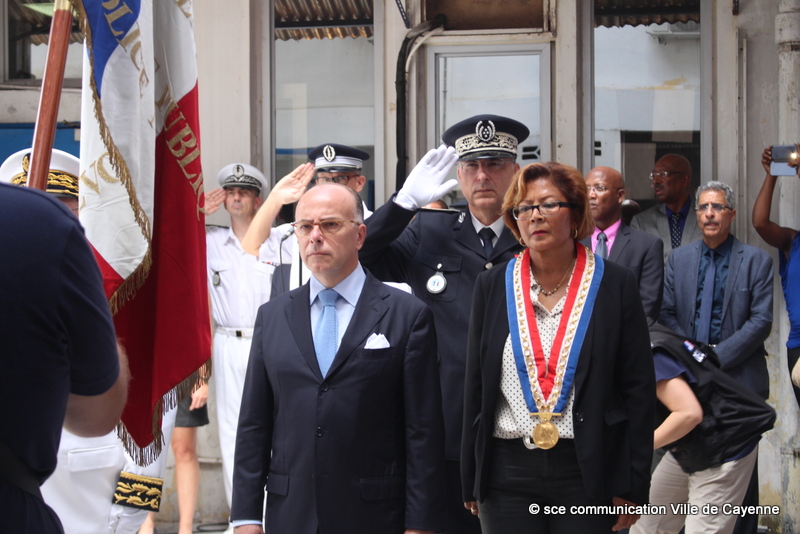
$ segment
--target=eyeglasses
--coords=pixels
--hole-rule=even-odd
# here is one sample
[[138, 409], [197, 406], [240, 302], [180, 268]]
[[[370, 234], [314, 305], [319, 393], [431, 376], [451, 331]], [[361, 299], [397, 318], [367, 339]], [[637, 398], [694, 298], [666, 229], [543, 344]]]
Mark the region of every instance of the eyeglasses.
[[709, 208], [715, 213], [720, 213], [727, 209], [731, 210], [734, 209], [724, 204], [718, 203], [707, 203], [696, 206], [696, 212], [706, 212]]
[[678, 171], [660, 171], [662, 172], [658, 172], [654, 173], [652, 171], [649, 175], [650, 180], [652, 181], [656, 179], [657, 178], [666, 178], [670, 175], [681, 174], [685, 174], [685, 173]]
[[586, 186], [589, 193], [593, 192], [597, 194], [602, 194], [612, 189], [616, 190], [620, 190], [624, 188], [618, 187], [612, 187], [592, 185], [593, 186]]
[[351, 220], [343, 220], [329, 219], [317, 222], [307, 221], [299, 221], [292, 223], [296, 235], [303, 237], [308, 236], [313, 230], [314, 226], [319, 226], [321, 232], [325, 235], [332, 235], [338, 233], [343, 227], [345, 223], [352, 223], [358, 225], [362, 223]]
[[317, 175], [314, 179], [315, 184], [328, 184], [332, 183], [341, 184], [345, 184], [354, 176], [349, 174], [343, 175]]
[[542, 217], [550, 217], [558, 214], [562, 207], [569, 208], [574, 208], [579, 207], [575, 203], [559, 201], [550, 201], [535, 205], [520, 205], [512, 208], [512, 214], [516, 220], [528, 220], [532, 219], [534, 210], [538, 210]]
[[473, 160], [460, 162], [459, 166], [462, 172], [467, 175], [472, 175], [477, 174], [478, 170], [483, 166], [489, 172], [500, 171], [505, 168], [508, 162], [511, 161], [511, 158], [487, 158], [489, 159]]

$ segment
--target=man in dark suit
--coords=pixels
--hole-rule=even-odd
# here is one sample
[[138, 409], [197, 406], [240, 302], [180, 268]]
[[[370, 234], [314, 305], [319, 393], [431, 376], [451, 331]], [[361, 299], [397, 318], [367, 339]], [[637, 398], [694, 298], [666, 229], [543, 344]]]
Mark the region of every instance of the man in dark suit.
[[459, 462], [462, 423], [464, 378], [469, 317], [475, 280], [480, 273], [512, 258], [522, 248], [502, 220], [503, 198], [519, 166], [516, 162], [518, 144], [527, 138], [530, 131], [518, 121], [493, 115], [481, 115], [464, 120], [445, 131], [443, 141], [455, 149], [458, 159], [458, 181], [468, 206], [459, 210], [425, 210], [420, 208], [442, 196], [456, 185], [456, 180], [444, 181], [454, 161], [452, 148], [432, 150], [414, 169], [397, 195], [374, 213], [367, 221], [368, 236], [360, 255], [361, 260], [379, 279], [410, 284], [416, 295], [432, 308], [436, 323], [446, 437], [447, 479], [447, 525], [444, 531], [450, 534], [481, 533], [479, 520], [463, 507]]
[[[773, 287], [773, 262], [767, 253], [760, 249], [742, 243], [729, 232], [736, 213], [734, 191], [726, 184], [714, 181], [703, 185], [697, 190], [697, 221], [703, 235], [703, 240], [677, 249], [670, 255], [666, 268], [664, 296], [660, 320], [666, 326], [688, 337], [714, 345], [724, 371], [739, 382], [766, 399], [769, 394], [769, 383], [764, 342], [770, 334], [772, 323]], [[756, 467], [743, 505], [758, 504], [757, 465]], [[757, 442], [744, 452], [757, 454]], [[744, 456], [731, 460], [744, 460]]]
[[691, 217], [692, 199], [690, 193], [692, 170], [690, 162], [683, 156], [676, 154], [668, 154], [657, 160], [650, 175], [655, 196], [659, 204], [635, 216], [631, 222], [631, 227], [647, 232], [658, 237], [663, 241], [664, 264], [673, 249], [696, 241], [702, 238], [702, 232], [693, 222]]
[[357, 257], [366, 233], [359, 196], [344, 185], [332, 184], [314, 187], [298, 202], [294, 227], [300, 241], [302, 259], [314, 275], [308, 283], [261, 306], [257, 316], [236, 441], [232, 518], [237, 534], [260, 533], [265, 485], [267, 492], [265, 530], [272, 533], [429, 533], [441, 528], [444, 488], [443, 426], [432, 312], [415, 297], [386, 286], [362, 269]]
[[625, 185], [623, 177], [617, 170], [607, 167], [595, 167], [586, 176], [586, 182], [589, 194], [590, 208], [596, 227], [593, 235], [584, 239], [581, 243], [591, 248], [596, 254], [630, 269], [636, 276], [645, 312], [650, 319], [657, 320], [660, 310], [663, 291], [663, 243], [661, 239], [645, 232], [630, 227], [622, 221], [622, 208], [625, 197]]

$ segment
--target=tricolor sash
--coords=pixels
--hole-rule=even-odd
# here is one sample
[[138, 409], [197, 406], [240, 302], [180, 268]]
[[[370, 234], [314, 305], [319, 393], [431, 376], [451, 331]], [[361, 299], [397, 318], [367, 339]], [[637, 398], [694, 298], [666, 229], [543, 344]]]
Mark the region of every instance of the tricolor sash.
[[514, 357], [522, 391], [530, 413], [562, 413], [568, 401], [581, 349], [592, 313], [604, 269], [604, 260], [593, 254], [583, 245], [576, 243], [576, 256], [575, 269], [569, 284], [563, 313], [551, 348], [549, 361], [545, 358], [530, 294], [531, 284], [530, 253], [528, 249], [510, 261], [506, 270], [506, 286], [508, 319]]

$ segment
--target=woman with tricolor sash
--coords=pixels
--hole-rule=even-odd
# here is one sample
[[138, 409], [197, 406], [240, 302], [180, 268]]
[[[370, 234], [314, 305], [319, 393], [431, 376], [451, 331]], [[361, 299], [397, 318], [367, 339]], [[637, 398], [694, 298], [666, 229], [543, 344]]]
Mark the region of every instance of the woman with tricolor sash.
[[648, 502], [655, 398], [654, 373], [646, 320], [634, 274], [597, 256], [578, 242], [594, 230], [585, 183], [577, 168], [552, 162], [531, 164], [517, 173], [504, 201], [504, 220], [526, 249], [514, 259], [478, 276], [474, 293], [468, 345], [462, 451], [462, 478], [465, 506], [479, 516], [484, 534], [610, 532], [631, 526]]

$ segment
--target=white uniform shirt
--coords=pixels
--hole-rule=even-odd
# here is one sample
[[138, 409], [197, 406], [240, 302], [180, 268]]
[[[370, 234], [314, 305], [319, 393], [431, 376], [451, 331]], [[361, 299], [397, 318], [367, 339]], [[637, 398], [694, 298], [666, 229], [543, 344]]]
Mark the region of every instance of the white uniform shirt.
[[260, 305], [268, 301], [271, 293], [273, 273], [282, 260], [285, 264], [291, 262], [292, 240], [284, 240], [281, 247], [280, 240], [288, 228], [286, 224], [272, 230], [268, 239], [261, 245], [258, 258], [246, 253], [231, 228], [208, 227], [206, 231], [208, 279], [213, 318], [216, 325], [231, 328], [253, 328], [257, 311]]

